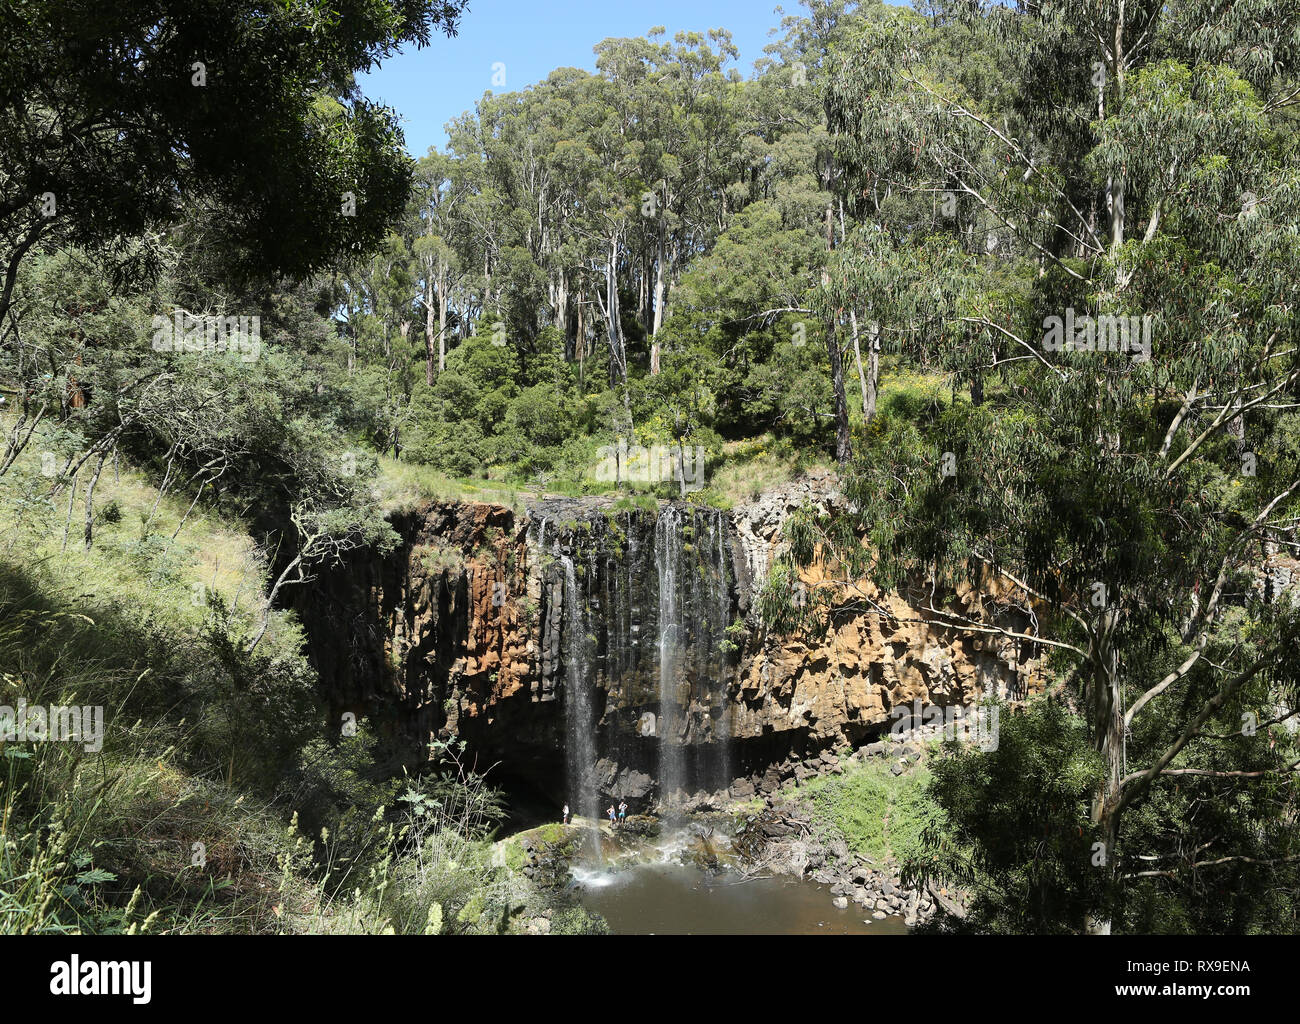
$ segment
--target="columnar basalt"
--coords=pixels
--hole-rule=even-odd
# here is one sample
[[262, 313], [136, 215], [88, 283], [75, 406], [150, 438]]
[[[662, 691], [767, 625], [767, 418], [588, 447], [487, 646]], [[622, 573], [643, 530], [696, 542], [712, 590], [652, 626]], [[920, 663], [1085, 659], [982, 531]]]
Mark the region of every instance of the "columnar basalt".
[[[1038, 669], [1027, 647], [982, 634], [926, 626], [922, 596], [871, 592], [870, 612], [846, 601], [825, 635], [777, 638], [757, 623], [752, 598], [779, 549], [783, 517], [804, 500], [835, 500], [828, 482], [813, 480], [730, 513], [674, 502], [643, 506], [596, 498], [544, 500], [521, 515], [494, 504], [435, 502], [392, 515], [402, 543], [385, 557], [358, 553], [299, 594], [299, 609], [332, 711], [364, 714], [390, 734], [405, 737], [415, 755], [431, 738], [457, 736], [505, 782], [525, 783], [585, 814], [596, 813], [605, 799], [627, 797], [637, 809], [705, 793], [751, 793], [769, 780], [773, 766], [869, 741], [888, 731], [895, 706], [971, 704], [985, 693], [1020, 698], [1036, 685]], [[965, 614], [1019, 626], [1020, 611], [999, 595], [967, 588], [956, 600]]]
[[595, 750], [578, 739], [568, 753], [583, 762], [569, 780], [611, 795], [637, 798], [729, 786], [729, 716], [737, 648], [727, 640], [738, 603], [726, 518], [721, 512], [669, 503], [655, 509], [621, 509], [606, 502], [547, 502], [530, 511], [525, 535], [534, 586], [545, 609], [539, 669], [545, 693], [561, 692], [570, 710], [590, 707]]

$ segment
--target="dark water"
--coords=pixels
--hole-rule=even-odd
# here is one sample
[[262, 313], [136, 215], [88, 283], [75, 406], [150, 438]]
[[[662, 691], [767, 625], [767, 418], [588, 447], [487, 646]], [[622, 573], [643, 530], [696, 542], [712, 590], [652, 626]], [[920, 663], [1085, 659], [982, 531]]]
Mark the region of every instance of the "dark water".
[[613, 934], [801, 935], [806, 934], [900, 935], [908, 932], [900, 917], [872, 922], [869, 910], [850, 903], [848, 910], [835, 909], [828, 886], [779, 878], [744, 879], [734, 871], [712, 875], [691, 866], [660, 862], [607, 873], [575, 871], [580, 884], [579, 897], [584, 907], [605, 917]]

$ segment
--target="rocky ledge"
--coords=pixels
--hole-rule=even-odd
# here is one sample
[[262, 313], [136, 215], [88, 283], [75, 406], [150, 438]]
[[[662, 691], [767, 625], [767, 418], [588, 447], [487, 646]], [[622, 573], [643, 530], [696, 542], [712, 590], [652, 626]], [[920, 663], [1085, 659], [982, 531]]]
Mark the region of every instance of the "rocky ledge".
[[[941, 913], [962, 920], [970, 899], [968, 892], [944, 887], [911, 888], [902, 882], [899, 863], [892, 856], [878, 860], [851, 850], [847, 839], [819, 817], [799, 786], [822, 773], [841, 774], [845, 766], [833, 755], [825, 755], [814, 762], [793, 764], [779, 786], [764, 794], [764, 808], [748, 817], [740, 827], [733, 844], [750, 870], [764, 870], [809, 880], [829, 886], [835, 908], [847, 910], [851, 903], [869, 912], [873, 921], [899, 916], [909, 928], [928, 923]], [[890, 771], [895, 777], [909, 772], [925, 759], [925, 748], [918, 733], [901, 743], [879, 742], [858, 749], [849, 760], [881, 759], [890, 761]]]
[[[1041, 686], [1041, 671], [1033, 644], [932, 626], [923, 610], [932, 594], [883, 592], [868, 582], [834, 598], [833, 627], [816, 635], [778, 636], [765, 629], [754, 609], [754, 594], [783, 548], [782, 523], [805, 503], [829, 509], [839, 501], [834, 476], [822, 472], [792, 481], [729, 513], [672, 503], [632, 508], [609, 499], [557, 499], [537, 503], [525, 517], [498, 505], [431, 501], [391, 516], [402, 543], [388, 555], [354, 551], [294, 596], [333, 721], [349, 712], [406, 741], [411, 759], [420, 759], [432, 739], [460, 738], [504, 787], [541, 795], [556, 805], [571, 798], [573, 770], [567, 759], [574, 708], [589, 708], [595, 740], [587, 789], [644, 808], [659, 800], [664, 749], [680, 750], [669, 796], [674, 803], [703, 800], [715, 809], [824, 768], [834, 753], [872, 743], [889, 731], [900, 706], [966, 707], [990, 694], [1015, 702]], [[953, 610], [975, 620], [1027, 629], [1024, 610], [994, 587], [971, 585], [950, 596]], [[815, 564], [802, 577], [809, 589], [831, 585]]]

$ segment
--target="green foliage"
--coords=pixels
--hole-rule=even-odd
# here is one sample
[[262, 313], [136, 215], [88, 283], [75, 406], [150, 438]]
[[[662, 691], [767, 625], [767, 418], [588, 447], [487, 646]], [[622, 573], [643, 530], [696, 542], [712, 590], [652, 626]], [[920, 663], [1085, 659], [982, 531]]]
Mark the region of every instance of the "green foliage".
[[552, 915], [550, 935], [609, 935], [609, 927], [605, 919], [587, 910], [581, 905], [558, 910]]
[[902, 861], [917, 852], [922, 833], [941, 817], [939, 808], [927, 791], [928, 772], [917, 769], [895, 777], [884, 761], [869, 760], [863, 763], [850, 763], [843, 774], [819, 777], [800, 787], [811, 796], [820, 819], [830, 823], [844, 838], [852, 852], [862, 854], [878, 862], [891, 858]]
[[[465, 3], [455, 0], [393, 5], [379, 2], [359, 4], [342, 20], [317, 3], [264, 6], [229, 0], [209, 10], [186, 3], [124, 3], [109, 10], [95, 4], [25, 5], [6, 14], [0, 77], [0, 119], [7, 201], [0, 210], [0, 230], [15, 247], [12, 266], [35, 240], [106, 248], [115, 254], [120, 273], [131, 276], [162, 262], [146, 249], [132, 251], [128, 240], [173, 221], [179, 201], [202, 210], [204, 245], [220, 247], [242, 274], [310, 272], [350, 249], [363, 250], [379, 241], [401, 206], [412, 175], [394, 112], [366, 101], [350, 90], [351, 77], [407, 43], [427, 44], [433, 29], [453, 31]], [[40, 207], [47, 192], [56, 197], [56, 216], [44, 216]], [[355, 200], [355, 215], [342, 215], [349, 193]], [[9, 310], [8, 290], [0, 299], [0, 318]]]
[[971, 927], [1010, 933], [1072, 932], [1087, 912], [1104, 910], [1104, 872], [1089, 867], [1097, 831], [1087, 815], [1087, 795], [1103, 775], [1101, 760], [1089, 745], [1086, 723], [1054, 700], [1044, 698], [1031, 702], [1026, 712], [1000, 715], [998, 748], [994, 752], [956, 751], [929, 761], [931, 780], [926, 797], [943, 810], [926, 823], [920, 842], [909, 850], [904, 870], [904, 881], [948, 883], [972, 888]]

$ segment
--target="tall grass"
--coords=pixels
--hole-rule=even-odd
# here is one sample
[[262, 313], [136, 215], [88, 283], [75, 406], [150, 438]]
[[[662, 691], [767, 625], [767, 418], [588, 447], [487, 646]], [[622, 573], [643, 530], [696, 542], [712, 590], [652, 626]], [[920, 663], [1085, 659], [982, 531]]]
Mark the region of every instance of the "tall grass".
[[887, 762], [874, 760], [860, 764], [848, 761], [843, 775], [820, 776], [800, 788], [811, 800], [820, 818], [841, 834], [852, 851], [879, 861], [890, 858], [901, 862], [918, 850], [922, 832], [940, 812], [927, 792], [929, 773], [922, 767], [899, 776], [893, 776]]
[[[92, 546], [84, 545], [84, 492], [78, 492], [69, 524], [66, 497], [51, 500], [52, 481], [41, 474], [39, 453], [48, 440], [42, 437], [0, 479], [0, 706], [102, 707], [103, 749], [27, 737], [0, 742], [0, 933], [78, 933], [491, 932], [511, 929], [517, 913], [547, 900], [494, 856], [493, 832], [501, 817], [500, 800], [486, 781], [462, 768], [452, 747], [410, 779], [393, 778], [396, 758], [364, 725], [354, 738], [330, 737], [299, 627], [291, 615], [277, 612], [255, 655], [244, 644], [259, 620], [268, 559], [238, 519], [180, 495], [160, 496], [142, 475], [127, 465], [106, 467], [96, 491]], [[399, 468], [396, 482], [422, 494], [438, 482]]]

